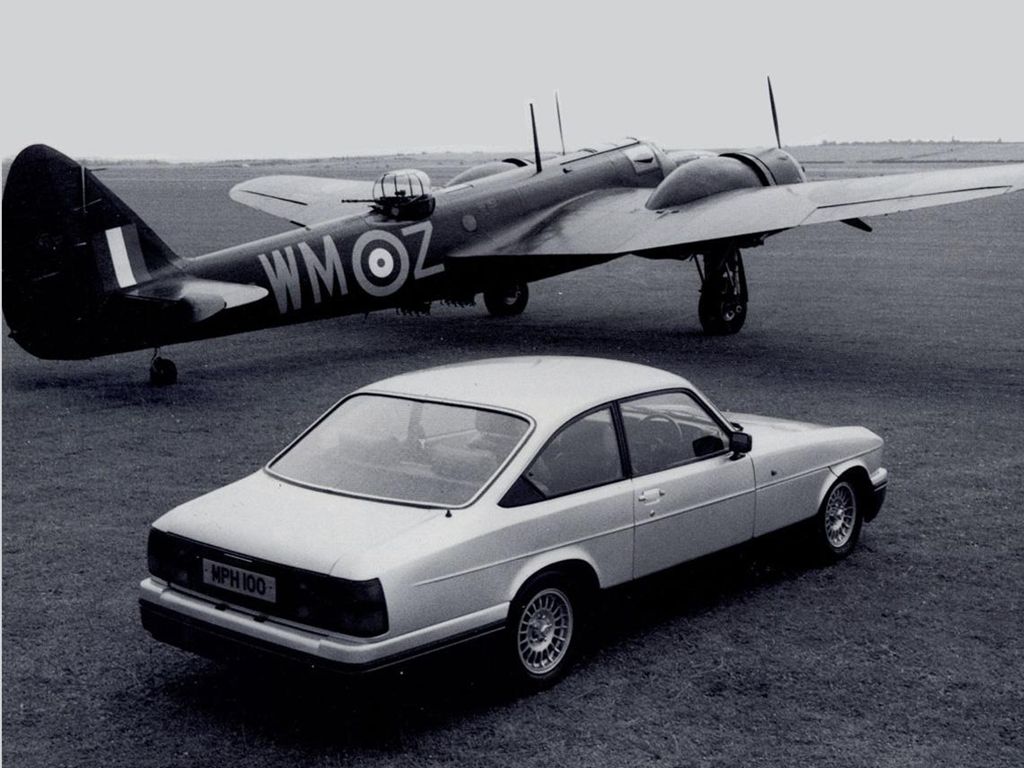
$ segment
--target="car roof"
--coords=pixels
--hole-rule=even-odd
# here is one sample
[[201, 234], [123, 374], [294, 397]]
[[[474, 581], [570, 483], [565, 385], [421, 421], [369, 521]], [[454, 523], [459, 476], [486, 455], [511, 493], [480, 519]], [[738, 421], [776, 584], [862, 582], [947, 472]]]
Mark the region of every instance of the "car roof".
[[488, 359], [431, 368], [392, 377], [362, 388], [357, 392], [378, 392], [421, 398], [464, 402], [527, 414], [541, 425], [556, 426], [578, 413], [606, 402], [666, 388], [693, 388], [686, 379], [653, 367], [620, 361], [596, 358], [567, 356], [526, 356]]

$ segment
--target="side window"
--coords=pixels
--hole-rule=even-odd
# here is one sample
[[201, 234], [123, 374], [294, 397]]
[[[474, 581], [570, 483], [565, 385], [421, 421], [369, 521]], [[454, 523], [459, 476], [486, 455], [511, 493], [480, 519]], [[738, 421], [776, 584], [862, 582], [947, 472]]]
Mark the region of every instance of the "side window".
[[516, 506], [591, 488], [619, 480], [624, 478], [615, 428], [609, 408], [604, 408], [575, 421], [563, 428], [541, 452], [502, 502], [502, 506]]
[[652, 473], [696, 459], [723, 451], [728, 446], [728, 436], [692, 396], [684, 392], [668, 392], [621, 403], [621, 412], [633, 471], [637, 474]]

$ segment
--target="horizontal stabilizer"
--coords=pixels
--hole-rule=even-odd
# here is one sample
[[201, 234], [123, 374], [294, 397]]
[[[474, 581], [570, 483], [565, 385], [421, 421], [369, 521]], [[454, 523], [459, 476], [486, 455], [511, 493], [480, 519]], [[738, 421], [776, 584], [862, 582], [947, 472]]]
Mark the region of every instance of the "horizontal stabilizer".
[[276, 175], [257, 178], [234, 185], [229, 194], [232, 200], [302, 226], [309, 226], [326, 221], [368, 211], [372, 198], [373, 182], [365, 181], [289, 175]]
[[189, 310], [190, 322], [197, 323], [203, 321], [224, 310], [262, 300], [269, 292], [264, 288], [257, 286], [187, 277], [182, 278], [170, 278], [132, 288], [123, 294], [125, 298], [186, 306]]

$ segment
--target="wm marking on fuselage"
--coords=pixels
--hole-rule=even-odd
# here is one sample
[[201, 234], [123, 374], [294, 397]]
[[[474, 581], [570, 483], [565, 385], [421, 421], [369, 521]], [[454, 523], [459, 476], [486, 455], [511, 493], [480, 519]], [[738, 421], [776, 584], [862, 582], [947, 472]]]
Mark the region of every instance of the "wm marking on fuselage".
[[[304, 241], [265, 253], [258, 254], [257, 258], [266, 275], [280, 314], [301, 310], [303, 303], [302, 275], [304, 271], [314, 305], [349, 294], [348, 276], [336, 242], [331, 235], [323, 235], [321, 243], [322, 252], [318, 252], [314, 245]], [[383, 230], [371, 230], [361, 234], [355, 241], [347, 261], [347, 266], [360, 288], [369, 295], [382, 298], [399, 290], [408, 278], [409, 269], [396, 271], [394, 282], [383, 286], [371, 286], [362, 271], [362, 265], [353, 263], [361, 256], [367, 243], [375, 239], [398, 244], [407, 255], [406, 247], [392, 234]], [[421, 235], [411, 278], [418, 280], [444, 272], [444, 263], [428, 265], [427, 260], [433, 227], [431, 222], [425, 221], [400, 229], [401, 236]], [[304, 270], [299, 267], [296, 250], [302, 258]]]

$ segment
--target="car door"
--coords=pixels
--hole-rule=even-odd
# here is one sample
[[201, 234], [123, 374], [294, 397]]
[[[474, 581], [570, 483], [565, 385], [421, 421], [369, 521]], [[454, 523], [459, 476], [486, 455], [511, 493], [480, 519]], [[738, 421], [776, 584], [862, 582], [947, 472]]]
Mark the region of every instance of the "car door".
[[632, 476], [635, 526], [634, 575], [639, 577], [748, 540], [753, 534], [755, 510], [754, 476], [751, 458], [747, 454], [734, 459], [728, 448], [729, 436], [726, 426], [716, 419], [694, 394], [684, 391], [667, 391], [623, 401], [619, 407]]
[[602, 587], [630, 580], [633, 568], [633, 490], [623, 462], [612, 406], [603, 406], [571, 420], [555, 434], [501, 501], [501, 506], [516, 509], [512, 538], [516, 550], [537, 554], [567, 547], [582, 550], [597, 568]]

